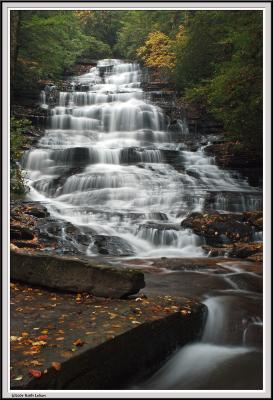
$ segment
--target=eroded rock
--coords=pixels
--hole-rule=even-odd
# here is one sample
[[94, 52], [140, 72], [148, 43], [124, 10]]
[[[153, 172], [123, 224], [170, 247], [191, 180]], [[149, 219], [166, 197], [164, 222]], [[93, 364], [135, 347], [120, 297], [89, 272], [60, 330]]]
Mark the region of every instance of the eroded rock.
[[86, 292], [97, 296], [115, 298], [125, 297], [136, 293], [145, 286], [143, 273], [129, 269], [125, 269], [119, 270], [104, 264], [103, 265], [74, 257], [62, 257], [44, 254], [40, 253], [30, 254], [19, 251], [11, 251], [10, 274], [12, 279], [21, 281], [30, 284], [39, 285], [56, 289], [74, 292]]

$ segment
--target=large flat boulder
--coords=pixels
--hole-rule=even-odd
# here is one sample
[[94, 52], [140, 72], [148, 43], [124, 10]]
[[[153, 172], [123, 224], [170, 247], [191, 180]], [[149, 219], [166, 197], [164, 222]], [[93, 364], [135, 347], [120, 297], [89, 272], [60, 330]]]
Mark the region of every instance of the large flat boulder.
[[136, 293], [145, 286], [144, 277], [142, 272], [129, 269], [118, 269], [102, 264], [91, 261], [73, 257], [56, 256], [39, 253], [27, 253], [16, 250], [11, 250], [10, 259], [10, 273], [11, 279], [18, 280], [30, 284], [39, 285], [56, 289], [74, 292], [86, 292], [97, 296], [115, 298], [122, 298]]
[[37, 288], [32, 288], [23, 284], [11, 283], [11, 389], [93, 390], [124, 389], [155, 371], [177, 347], [199, 338], [202, 332], [207, 310], [205, 306], [195, 301], [185, 298], [176, 299], [168, 295], [151, 298], [142, 295], [134, 299], [126, 300], [97, 298], [86, 295], [74, 295], [67, 293], [52, 292]]

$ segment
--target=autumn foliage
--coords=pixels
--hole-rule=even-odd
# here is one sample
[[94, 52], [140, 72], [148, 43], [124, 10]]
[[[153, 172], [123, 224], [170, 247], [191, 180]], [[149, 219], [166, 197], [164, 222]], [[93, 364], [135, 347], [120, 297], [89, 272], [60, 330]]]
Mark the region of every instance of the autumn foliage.
[[150, 67], [161, 68], [165, 68], [170, 69], [174, 67], [175, 55], [173, 49], [174, 42], [165, 34], [159, 31], [149, 33], [149, 35], [143, 47], [142, 45], [137, 51], [137, 56], [141, 58], [144, 62], [146, 66]]

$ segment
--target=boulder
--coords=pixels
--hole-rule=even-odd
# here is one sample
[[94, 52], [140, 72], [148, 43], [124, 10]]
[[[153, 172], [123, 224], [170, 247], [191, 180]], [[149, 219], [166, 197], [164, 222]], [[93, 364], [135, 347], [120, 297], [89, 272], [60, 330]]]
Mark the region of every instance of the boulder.
[[253, 230], [251, 226], [245, 222], [242, 214], [221, 214], [217, 212], [209, 212], [202, 214], [203, 213], [194, 212], [181, 222], [182, 227], [192, 229], [195, 234], [202, 236], [206, 239], [206, 243], [210, 245], [232, 243], [239, 242], [250, 242], [253, 237]]
[[74, 257], [64, 257], [48, 255], [38, 253], [32, 254], [25, 253], [18, 251], [11, 251], [10, 266], [10, 273], [11, 279], [17, 280], [31, 284], [43, 286], [66, 291], [77, 292], [86, 292], [96, 296], [115, 298], [122, 298], [136, 293], [145, 286], [144, 277], [142, 272], [126, 269], [119, 270], [109, 266]]
[[130, 244], [128, 242], [121, 238], [117, 236], [98, 235], [94, 235], [93, 240], [94, 238], [93, 246], [92, 244], [91, 250], [103, 255], [120, 256], [130, 256], [134, 254], [134, 250]]

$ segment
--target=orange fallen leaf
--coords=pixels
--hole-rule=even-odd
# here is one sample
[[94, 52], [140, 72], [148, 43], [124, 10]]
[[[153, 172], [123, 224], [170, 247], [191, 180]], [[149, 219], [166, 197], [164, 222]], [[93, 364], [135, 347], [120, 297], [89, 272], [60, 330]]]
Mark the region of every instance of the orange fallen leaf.
[[40, 378], [42, 374], [42, 372], [38, 370], [33, 369], [29, 369], [29, 374], [34, 377], [36, 378]]
[[61, 368], [61, 364], [58, 362], [52, 362], [52, 364], [51, 364], [53, 368], [57, 371], [59, 371]]
[[73, 345], [78, 346], [83, 346], [84, 342], [83, 340], [79, 339], [75, 340], [73, 343]]
[[42, 335], [38, 337], [38, 340], [41, 341], [46, 340], [48, 337], [48, 335]]

